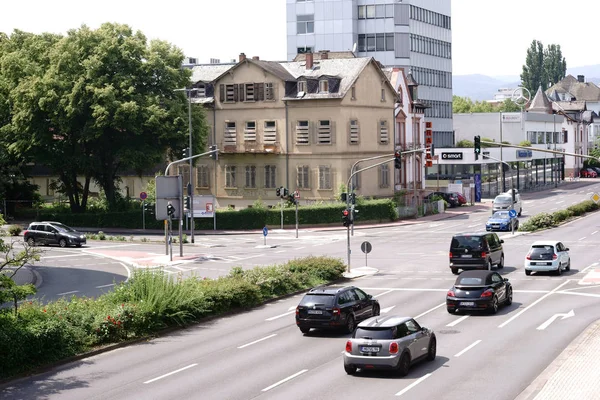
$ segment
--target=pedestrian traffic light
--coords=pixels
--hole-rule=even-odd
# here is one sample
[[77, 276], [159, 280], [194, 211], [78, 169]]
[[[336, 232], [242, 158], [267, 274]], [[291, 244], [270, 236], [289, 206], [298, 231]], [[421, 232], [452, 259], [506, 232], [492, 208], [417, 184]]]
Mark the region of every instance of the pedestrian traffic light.
[[190, 154], [189, 148], [185, 148], [182, 153], [183, 157], [181, 158], [187, 158], [191, 155]]
[[214, 160], [218, 160], [218, 151], [216, 151], [214, 150], [217, 150], [217, 146], [215, 145], [211, 145], [209, 148], [210, 151], [214, 151], [210, 154], [210, 158]]
[[396, 151], [394, 155], [394, 163], [395, 169], [401, 169], [402, 165], [401, 164], [401, 153], [398, 151]]
[[474, 136], [474, 148], [475, 160], [478, 160], [479, 156], [481, 153], [481, 145], [480, 136], [478, 135], [476, 136]]
[[190, 210], [191, 208], [191, 197], [189, 196], [185, 196], [184, 199], [184, 207], [186, 210]]
[[175, 214], [175, 208], [170, 202], [167, 206], [167, 215], [170, 217], [168, 218], [173, 218]]
[[283, 188], [279, 187], [277, 188], [276, 189], [276, 195], [277, 197], [281, 197], [281, 189]]
[[342, 212], [342, 218], [343, 226], [348, 227], [351, 223], [350, 214], [350, 210], [348, 209], [344, 209]]

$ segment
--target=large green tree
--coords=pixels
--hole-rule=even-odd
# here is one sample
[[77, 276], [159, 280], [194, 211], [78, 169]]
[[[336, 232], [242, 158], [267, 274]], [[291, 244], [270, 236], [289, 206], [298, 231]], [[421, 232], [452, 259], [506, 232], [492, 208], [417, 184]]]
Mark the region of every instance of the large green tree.
[[563, 57], [560, 45], [550, 44], [552, 45], [548, 45], [544, 53], [544, 68], [547, 80], [549, 87], [557, 83], [561, 80], [566, 76], [566, 71], [567, 67], [565, 58]]
[[543, 43], [537, 40], [533, 40], [527, 52], [525, 63], [522, 68], [522, 72], [520, 77], [522, 86], [527, 88], [533, 95], [541, 85], [543, 91], [558, 82], [565, 77], [566, 71], [566, 61], [562, 54], [560, 45], [551, 44], [544, 49]]
[[453, 113], [474, 113], [497, 112], [516, 112], [521, 110], [514, 102], [509, 99], [507, 99], [502, 103], [498, 105], [493, 105], [493, 103], [482, 101], [477, 101], [473, 102], [470, 98], [453, 95]]
[[[48, 165], [59, 177], [61, 186], [68, 196], [72, 211], [81, 211], [85, 209], [91, 181], [96, 182], [104, 191], [110, 209], [114, 209], [118, 204], [120, 175], [127, 170], [139, 173], [164, 161], [165, 157], [178, 158], [189, 139], [188, 126], [188, 103], [184, 94], [175, 90], [189, 85], [190, 70], [181, 67], [183, 56], [181, 50], [164, 41], [156, 40], [149, 42], [141, 32], [133, 32], [129, 26], [106, 23], [95, 31], [84, 26], [61, 37], [52, 37], [53, 41], [46, 46], [39, 69], [21, 78], [10, 94], [13, 107], [10, 124], [4, 128], [5, 136], [10, 135], [14, 141], [13, 148], [15, 152], [29, 155], [38, 163]], [[194, 154], [205, 148], [208, 130], [201, 107], [192, 107]], [[31, 39], [40, 43], [45, 36], [35, 36]], [[78, 177], [84, 178], [84, 185], [79, 184]]]

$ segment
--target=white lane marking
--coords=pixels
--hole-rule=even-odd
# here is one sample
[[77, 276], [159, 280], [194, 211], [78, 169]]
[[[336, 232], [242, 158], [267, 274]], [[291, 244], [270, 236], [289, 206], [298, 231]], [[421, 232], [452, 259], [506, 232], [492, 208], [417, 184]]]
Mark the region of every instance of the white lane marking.
[[296, 309], [296, 306], [292, 306], [288, 308], [288, 311], [291, 311]]
[[199, 364], [195, 363], [179, 369], [160, 376], [147, 381], [143, 382], [144, 384], [148, 384], [177, 373], [196, 366]]
[[298, 250], [306, 248], [304, 247], [299, 247], [295, 248], [295, 250]]
[[392, 290], [388, 290], [382, 293], [380, 293], [372, 297], [376, 297], [374, 298], [390, 293], [394, 291]]
[[126, 244], [114, 245], [98, 246], [90, 247], [85, 251], [92, 251], [96, 249], [113, 248], [125, 247], [130, 246], [139, 246], [139, 244], [138, 244], [132, 243], [134, 244]]
[[278, 251], [273, 252], [275, 253], [282, 253], [288, 251], [286, 250], [280, 250]]
[[96, 286], [96, 288], [102, 288], [114, 286], [116, 284], [112, 283], [114, 284], [100, 285], [102, 286]]
[[[41, 256], [42, 259], [62, 258], [71, 257], [89, 257], [89, 255], [88, 254], [84, 254], [78, 253], [80, 254], [68, 254], [64, 255], [46, 256]], [[95, 255], [93, 256], [98, 257], [100, 257], [101, 256]]]
[[455, 355], [455, 357], [459, 357], [480, 343], [483, 340], [477, 340], [472, 344], [467, 347]]
[[263, 389], [261, 390], [264, 392], [265, 392], [272, 389], [273, 388], [290, 380], [308, 371], [307, 369], [304, 369], [288, 377], [281, 380], [282, 381], [277, 382], [274, 384]]
[[[557, 294], [575, 295], [582, 296], [591, 297], [600, 298], [600, 294], [596, 294], [586, 293], [577, 292], [559, 291], [561, 292], [557, 292]], [[588, 287], [584, 288], [587, 289]]]
[[272, 335], [267, 336], [249, 343], [239, 346], [236, 348], [241, 349], [247, 347], [251, 345], [255, 344], [273, 337], [277, 335], [276, 334], [272, 334]]
[[598, 265], [598, 263], [592, 263], [592, 264], [583, 269], [581, 272], [582, 273], [586, 272], [587, 270], [594, 267]]
[[498, 326], [500, 328], [502, 328], [528, 310], [543, 300], [547, 297], [556, 292], [563, 286], [569, 283], [571, 280], [569, 279], [564, 282], [554, 289], [550, 291], [538, 299], [509, 319]]
[[597, 231], [595, 231], [590, 234], [593, 235], [599, 232]]
[[428, 310], [416, 316], [415, 319], [418, 319], [423, 316], [437, 309], [438, 308], [443, 306], [447, 304], [445, 302]]
[[462, 317], [457, 319], [450, 323], [445, 326], [449, 327], [452, 327], [458, 324], [463, 321], [469, 317], [469, 315], [466, 315]]
[[380, 310], [380, 313], [386, 313], [390, 311], [394, 308], [395, 308], [395, 304], [394, 306], [388, 307]]
[[557, 201], [554, 203], [559, 204], [565, 202], [565, 200], [560, 200], [562, 201]]
[[470, 225], [466, 227], [471, 228], [476, 227], [481, 225], [479, 224], [473, 224], [475, 225]]
[[75, 291], [71, 291], [57, 294], [57, 296], [59, 296], [71, 294], [77, 293], [80, 291], [76, 290]]
[[586, 237], [583, 237], [579, 239], [577, 240], [580, 241], [586, 239]]
[[559, 313], [555, 314], [549, 318], [549, 319], [539, 326], [538, 325], [537, 330], [543, 330], [546, 328], [553, 322], [559, 318], [561, 318], [561, 320], [575, 316], [574, 311], [574, 310], [569, 311], [571, 312], [565, 313]]
[[187, 272], [188, 270], [188, 269], [176, 266], [171, 266], [171, 268], [178, 269], [176, 270]]
[[265, 321], [272, 321], [288, 315], [295, 313], [295, 309], [294, 311], [287, 312], [276, 316], [265, 319]]
[[417, 385], [422, 382], [430, 376], [433, 374], [431, 373], [427, 373], [427, 374], [423, 376], [408, 386], [402, 390], [396, 393], [395, 396], [400, 396], [402, 395]]

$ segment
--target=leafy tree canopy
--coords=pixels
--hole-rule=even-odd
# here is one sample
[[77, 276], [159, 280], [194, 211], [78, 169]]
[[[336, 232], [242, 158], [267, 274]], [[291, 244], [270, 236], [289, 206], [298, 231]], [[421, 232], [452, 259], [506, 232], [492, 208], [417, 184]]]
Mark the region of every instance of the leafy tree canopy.
[[475, 113], [498, 112], [517, 112], [521, 110], [514, 102], [509, 99], [507, 99], [502, 103], [498, 105], [484, 101], [476, 101], [474, 102], [469, 98], [453, 95], [453, 113]]
[[561, 80], [566, 76], [566, 61], [562, 54], [560, 45], [551, 44], [544, 49], [543, 43], [537, 40], [533, 40], [527, 51], [526, 56], [525, 63], [522, 68], [521, 79], [522, 86], [526, 88], [533, 94], [537, 91], [540, 85], [544, 91]]

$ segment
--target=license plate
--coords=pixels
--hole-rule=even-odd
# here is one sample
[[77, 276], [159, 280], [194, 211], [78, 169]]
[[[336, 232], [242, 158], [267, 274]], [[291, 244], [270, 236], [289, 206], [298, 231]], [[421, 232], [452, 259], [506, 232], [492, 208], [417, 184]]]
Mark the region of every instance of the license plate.
[[472, 258], [472, 255], [470, 254], [464, 254], [460, 256], [463, 258]]
[[475, 303], [473, 302], [460, 302], [460, 305], [463, 306], [475, 306]]
[[531, 265], [536, 265], [538, 264], [534, 262], [530, 262]]
[[374, 353], [379, 351], [381, 349], [378, 347], [369, 347], [365, 346], [361, 347], [361, 349], [362, 352], [370, 353]]
[[324, 313], [323, 312], [322, 310], [308, 310], [308, 314], [316, 314], [320, 315]]

